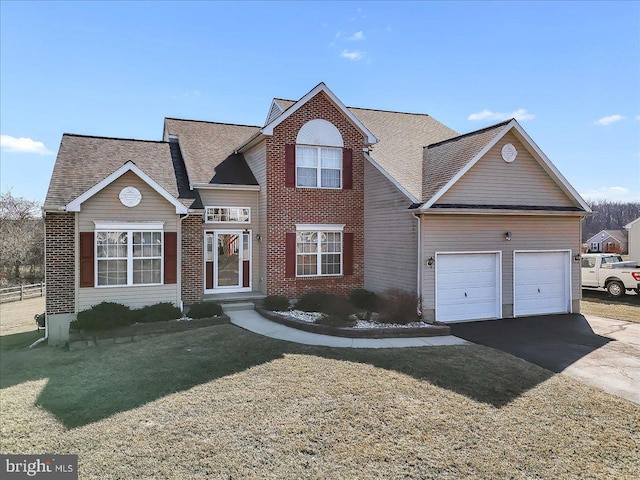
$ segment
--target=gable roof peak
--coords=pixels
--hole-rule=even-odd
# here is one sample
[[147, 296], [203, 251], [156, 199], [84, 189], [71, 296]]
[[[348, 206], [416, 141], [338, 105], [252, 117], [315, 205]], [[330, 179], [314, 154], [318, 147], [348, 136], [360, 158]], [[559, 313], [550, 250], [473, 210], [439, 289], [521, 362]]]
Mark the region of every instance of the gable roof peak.
[[374, 144], [379, 141], [367, 128], [344, 104], [322, 81], [320, 83], [283, 112], [262, 128], [261, 133], [265, 135], [272, 135], [274, 128], [308, 102], [311, 98], [315, 97], [318, 93], [323, 92], [329, 99], [349, 120], [354, 126], [364, 134], [369, 144]]

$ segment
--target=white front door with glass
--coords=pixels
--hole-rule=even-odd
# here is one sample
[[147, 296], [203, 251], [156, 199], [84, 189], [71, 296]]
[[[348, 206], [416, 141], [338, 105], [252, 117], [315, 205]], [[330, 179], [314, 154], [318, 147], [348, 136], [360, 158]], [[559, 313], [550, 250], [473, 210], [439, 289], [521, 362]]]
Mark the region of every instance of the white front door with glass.
[[251, 231], [235, 230], [222, 230], [220, 231], [206, 231], [204, 242], [204, 277], [205, 293], [234, 292], [251, 291]]

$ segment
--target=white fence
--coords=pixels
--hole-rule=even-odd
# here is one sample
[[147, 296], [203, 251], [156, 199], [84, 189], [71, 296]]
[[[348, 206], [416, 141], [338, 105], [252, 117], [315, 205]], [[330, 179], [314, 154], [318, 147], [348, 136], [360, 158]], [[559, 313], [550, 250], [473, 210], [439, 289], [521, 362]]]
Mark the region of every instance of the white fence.
[[46, 285], [43, 281], [42, 283], [33, 284], [10, 287], [0, 289], [0, 303], [4, 303], [16, 301], [20, 301], [25, 299], [44, 296], [46, 292]]

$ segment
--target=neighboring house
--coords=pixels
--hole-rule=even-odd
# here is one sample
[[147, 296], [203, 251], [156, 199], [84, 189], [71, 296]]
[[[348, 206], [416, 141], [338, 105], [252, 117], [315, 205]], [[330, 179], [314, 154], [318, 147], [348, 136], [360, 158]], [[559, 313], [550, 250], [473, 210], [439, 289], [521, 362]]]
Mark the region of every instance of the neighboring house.
[[298, 101], [273, 99], [264, 127], [166, 118], [162, 141], [129, 140], [64, 134], [45, 203], [47, 260], [47, 314], [51, 344], [68, 339], [68, 325], [78, 312], [102, 301], [113, 301], [136, 307], [167, 300], [180, 306], [229, 294], [282, 294], [294, 298], [311, 289], [344, 294], [361, 287], [380, 292], [395, 287], [418, 295], [421, 314], [427, 321], [457, 321], [579, 311], [581, 218], [591, 210], [514, 119], [461, 136], [427, 115], [347, 107], [322, 82]]
[[586, 241], [589, 253], [617, 253], [626, 254], [628, 250], [627, 236], [627, 232], [623, 230], [602, 230], [588, 239]]
[[628, 240], [628, 247], [629, 259], [640, 263], [640, 217], [633, 221], [623, 227], [627, 230]]

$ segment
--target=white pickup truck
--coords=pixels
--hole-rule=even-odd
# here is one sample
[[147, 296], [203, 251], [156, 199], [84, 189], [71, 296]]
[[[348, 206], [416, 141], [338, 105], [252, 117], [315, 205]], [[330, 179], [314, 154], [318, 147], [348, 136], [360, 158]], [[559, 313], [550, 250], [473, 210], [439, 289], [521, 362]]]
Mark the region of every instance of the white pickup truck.
[[607, 290], [609, 294], [615, 297], [623, 296], [627, 290], [635, 290], [636, 293], [640, 293], [640, 269], [636, 262], [624, 262], [622, 258], [619, 254], [582, 254], [582, 288], [603, 288]]

